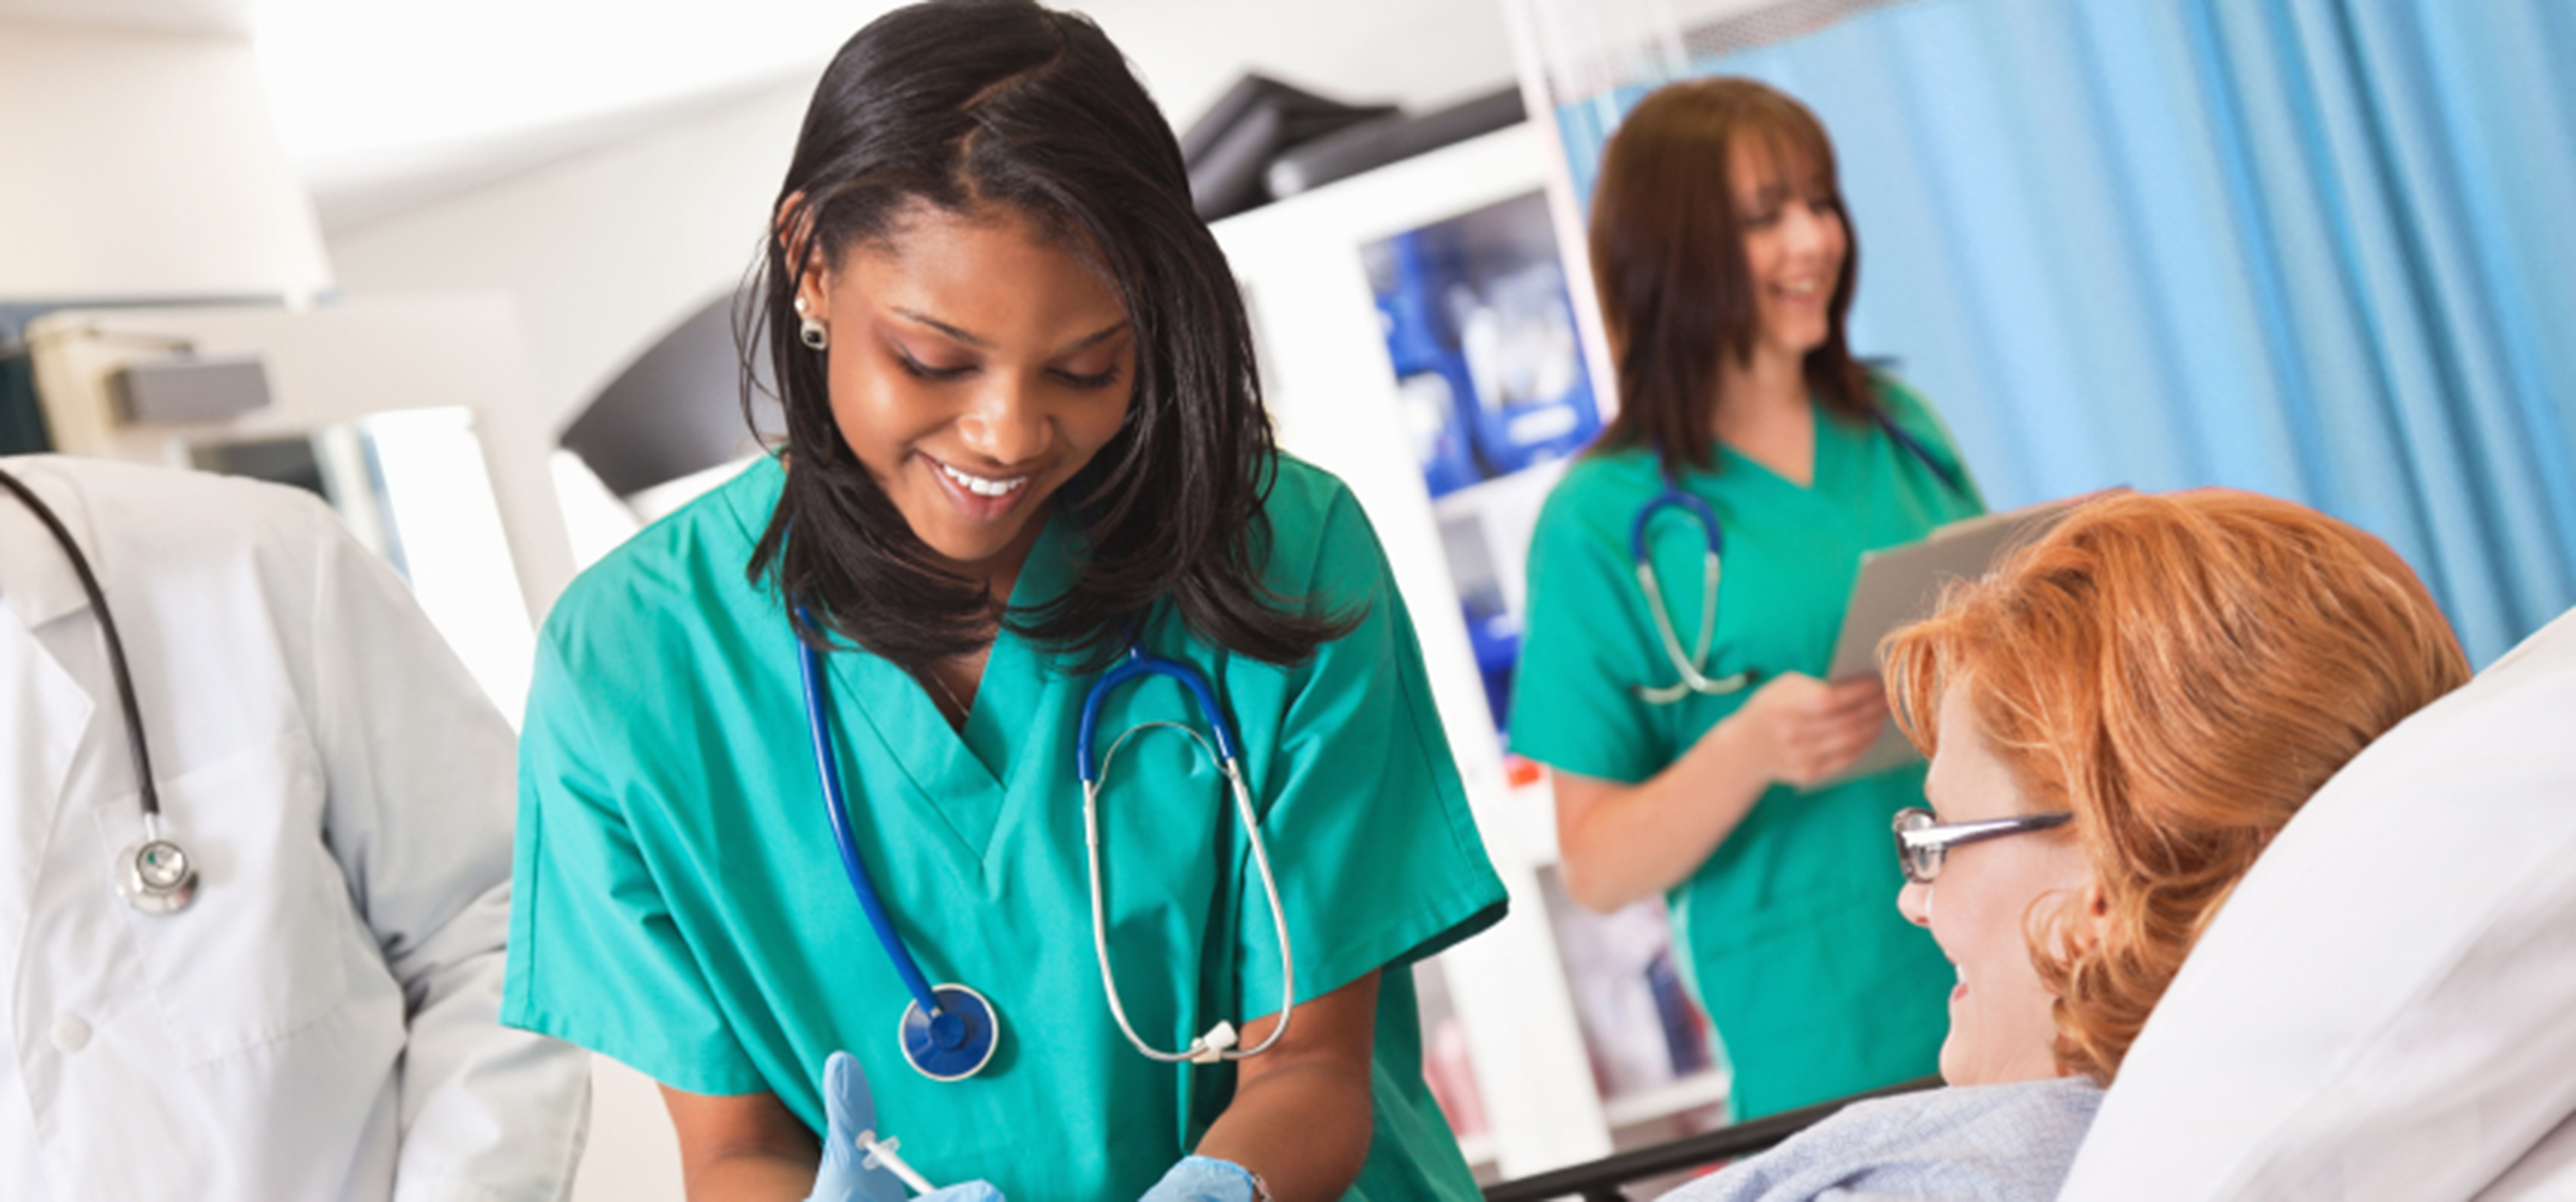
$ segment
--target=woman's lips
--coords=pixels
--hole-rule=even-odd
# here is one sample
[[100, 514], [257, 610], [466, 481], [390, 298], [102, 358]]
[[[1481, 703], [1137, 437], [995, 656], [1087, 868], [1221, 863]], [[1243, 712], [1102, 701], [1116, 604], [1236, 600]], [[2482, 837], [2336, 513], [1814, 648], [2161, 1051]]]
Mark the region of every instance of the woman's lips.
[[1028, 472], [1010, 476], [995, 477], [966, 472], [929, 456], [921, 456], [942, 492], [962, 514], [973, 520], [991, 520], [1009, 514], [1030, 492], [1036, 473]]

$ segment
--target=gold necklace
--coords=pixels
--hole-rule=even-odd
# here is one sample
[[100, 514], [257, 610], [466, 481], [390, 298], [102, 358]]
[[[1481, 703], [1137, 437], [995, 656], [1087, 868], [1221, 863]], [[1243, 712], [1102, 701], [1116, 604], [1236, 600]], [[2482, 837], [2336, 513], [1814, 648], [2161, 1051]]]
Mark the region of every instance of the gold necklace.
[[954, 729], [962, 729], [968, 718], [971, 709], [942, 678], [934, 666], [925, 666], [922, 674], [948, 704], [942, 708], [937, 706], [938, 699], [934, 698], [935, 707], [940, 708], [943, 719], [948, 720]]

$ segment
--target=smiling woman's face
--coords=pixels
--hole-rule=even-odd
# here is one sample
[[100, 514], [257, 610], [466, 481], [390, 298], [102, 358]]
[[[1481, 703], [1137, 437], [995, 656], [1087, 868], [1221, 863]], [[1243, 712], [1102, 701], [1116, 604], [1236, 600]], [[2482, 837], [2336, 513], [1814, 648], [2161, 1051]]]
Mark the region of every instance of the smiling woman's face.
[[1052, 496], [1118, 432], [1133, 394], [1135, 341], [1124, 311], [1108, 281], [1017, 213], [1001, 210], [964, 215], [917, 206], [885, 242], [851, 248], [835, 269], [808, 273], [800, 292], [808, 314], [828, 327], [829, 400], [842, 437], [920, 538], [956, 574], [1006, 592], [1039, 533]]
[[1754, 139], [1739, 134], [1730, 150], [1729, 174], [1735, 190], [1734, 205], [1742, 221], [1743, 254], [1757, 313], [1757, 349], [1795, 361], [1822, 345], [1832, 333], [1831, 303], [1851, 242], [1839, 202], [1815, 164], [1788, 159]]
[[[1950, 999], [1950, 1030], [1939, 1057], [1942, 1076], [1951, 1085], [1993, 1084], [2056, 1077], [2054, 995], [2040, 982], [2026, 934], [2028, 919], [2082, 895], [2094, 878], [2070, 827], [2007, 836], [1950, 848], [1933, 884], [1907, 884], [1898, 897], [1906, 918], [1929, 929], [1958, 974]], [[1978, 724], [1963, 683], [1949, 687], [1940, 702], [1938, 747], [1925, 788], [1938, 821], [1948, 824], [2036, 813], [2008, 766], [1994, 755]]]

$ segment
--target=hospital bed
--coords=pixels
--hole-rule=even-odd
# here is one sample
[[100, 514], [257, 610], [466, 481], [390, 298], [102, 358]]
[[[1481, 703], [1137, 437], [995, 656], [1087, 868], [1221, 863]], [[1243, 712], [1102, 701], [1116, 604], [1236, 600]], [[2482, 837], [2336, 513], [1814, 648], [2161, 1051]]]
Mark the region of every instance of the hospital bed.
[[[2265, 853], [2203, 937], [2128, 1056], [2061, 1193], [2061, 1202], [2206, 1199], [2349, 1199], [2358, 1202], [2520, 1202], [2576, 1198], [2576, 611], [2569, 612], [2450, 695], [2396, 727], [2333, 777]], [[1530, 1202], [1547, 1197], [1620, 1198], [1620, 1184], [1761, 1150], [1840, 1107], [1841, 1101], [1488, 1189], [1490, 1202]]]

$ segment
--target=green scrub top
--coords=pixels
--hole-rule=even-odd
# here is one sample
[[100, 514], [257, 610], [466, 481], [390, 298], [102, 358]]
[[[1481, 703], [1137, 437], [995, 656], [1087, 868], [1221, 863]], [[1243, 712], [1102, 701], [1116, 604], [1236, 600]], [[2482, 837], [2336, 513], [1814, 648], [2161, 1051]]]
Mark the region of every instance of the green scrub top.
[[[1741, 1120], [1935, 1072], [1954, 975], [1929, 935], [1903, 920], [1893, 903], [1902, 884], [1888, 828], [1895, 809], [1922, 804], [1923, 766], [1917, 765], [1806, 793], [1774, 784], [1700, 868], [1668, 893], [1679, 963], [1720, 1034], [1733, 1069], [1732, 1108]], [[1573, 466], [1544, 503], [1528, 563], [1528, 620], [1511, 713], [1511, 749], [1564, 772], [1632, 784], [1653, 778], [1752, 695], [1752, 689], [1655, 706], [1632, 690], [1679, 679], [1657, 635], [1630, 556], [1634, 515], [1664, 487], [1656, 456], [1643, 449], [1589, 456]], [[1874, 423], [1839, 420], [1817, 409], [1812, 485], [1802, 488], [1721, 444], [1719, 470], [1686, 474], [1680, 487], [1710, 504], [1725, 534], [1719, 604], [1706, 675], [1826, 673], [1862, 552], [1919, 539], [1937, 525], [1984, 511], [1971, 482], [1964, 497]], [[1686, 648], [1700, 627], [1705, 541], [1700, 526], [1678, 507], [1662, 510], [1649, 527], [1649, 554]], [[1938, 418], [1912, 391], [1883, 378], [1874, 381], [1892, 419], [1955, 471], [1960, 457]]]
[[[769, 1091], [819, 1133], [826, 1125], [818, 1081], [827, 1054], [845, 1048], [865, 1067], [883, 1129], [934, 1182], [987, 1178], [1013, 1198], [1135, 1199], [1189, 1150], [1231, 1097], [1234, 1068], [1166, 1066], [1137, 1054], [1108, 1013], [1093, 944], [1075, 740], [1089, 677], [1007, 630], [997, 639], [961, 738], [911, 676], [855, 649], [828, 657], [836, 745], [858, 847], [910, 951], [932, 983], [968, 983], [993, 1001], [1004, 1027], [996, 1055], [977, 1077], [944, 1084], [919, 1076], [899, 1054], [896, 1026], [909, 998], [856, 902], [827, 826], [798, 680], [798, 648], [775, 592], [746, 583], [744, 566], [781, 493], [783, 468], [766, 460], [632, 540], [574, 582], [546, 621], [523, 735], [514, 911], [503, 1022], [593, 1048], [682, 1091], [722, 1095]], [[1269, 503], [1266, 583], [1281, 596], [1367, 616], [1353, 632], [1291, 668], [1233, 655], [1189, 633], [1165, 606], [1145, 625], [1144, 647], [1200, 669], [1233, 719], [1288, 918], [1300, 1001], [1384, 967], [1375, 1029], [1374, 1142], [1351, 1199], [1475, 1198], [1476, 1187], [1423, 1081], [1411, 963], [1498, 920], [1506, 900], [1471, 818], [1424, 675], [1416, 636], [1371, 528], [1346, 487], [1319, 469], [1282, 457]], [[1219, 771], [1180, 733], [1156, 727], [1131, 740], [1110, 765], [1101, 802], [1110, 949], [1129, 1018], [1148, 1043], [1173, 1051], [1212, 1025], [1276, 1012], [1281, 981], [1269, 910]], [[1140, 722], [1204, 723], [1182, 687], [1155, 676], [1118, 689], [1103, 706], [1098, 746]], [[1057, 595], [1074, 580], [1079, 534], [1051, 518], [1016, 582], [1014, 609]]]

